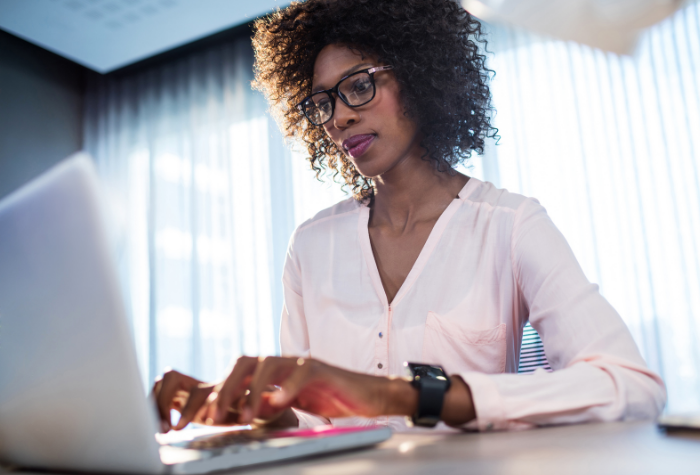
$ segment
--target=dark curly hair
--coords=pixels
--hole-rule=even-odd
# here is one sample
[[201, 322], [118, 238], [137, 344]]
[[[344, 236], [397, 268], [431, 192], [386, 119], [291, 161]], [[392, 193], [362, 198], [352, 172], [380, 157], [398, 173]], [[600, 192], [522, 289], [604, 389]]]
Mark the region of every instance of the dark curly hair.
[[486, 44], [480, 23], [453, 0], [308, 0], [304, 2], [294, 2], [288, 7], [256, 21], [253, 42], [255, 54], [255, 79], [252, 86], [264, 93], [271, 105], [271, 109], [287, 138], [300, 140], [307, 146], [310, 164], [319, 178], [329, 167], [351, 187], [356, 199], [373, 198], [374, 189], [371, 179], [361, 175], [343, 152], [338, 149], [322, 128], [310, 125], [296, 105], [310, 94], [315, 60], [320, 51], [329, 44], [344, 45], [392, 66], [399, 85], [406, 112], [424, 134], [420, 145], [427, 151], [423, 158], [434, 161], [438, 170], [447, 171], [470, 157], [473, 151], [483, 154], [485, 138], [495, 136], [497, 131], [490, 123], [492, 109], [488, 84], [490, 71], [485, 65], [486, 59], [480, 52], [478, 43]]

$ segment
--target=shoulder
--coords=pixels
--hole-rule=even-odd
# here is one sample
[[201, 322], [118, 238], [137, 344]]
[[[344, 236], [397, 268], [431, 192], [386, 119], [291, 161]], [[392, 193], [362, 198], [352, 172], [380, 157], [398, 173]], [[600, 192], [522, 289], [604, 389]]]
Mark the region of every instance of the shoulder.
[[467, 209], [478, 210], [482, 213], [513, 223], [514, 221], [522, 219], [522, 216], [531, 212], [543, 211], [544, 209], [537, 199], [511, 192], [506, 189], [497, 188], [494, 184], [482, 181], [472, 177], [458, 197], [467, 204]]
[[351, 216], [358, 214], [363, 205], [351, 197], [350, 197], [320, 211], [315, 215], [301, 224], [296, 230], [296, 234], [307, 234], [331, 225], [335, 221], [346, 219]]
[[290, 247], [296, 247], [306, 244], [310, 244], [320, 237], [326, 239], [331, 234], [335, 234], [357, 222], [357, 218], [361, 210], [365, 206], [353, 198], [350, 197], [320, 211], [315, 215], [298, 226], [293, 235], [290, 243]]

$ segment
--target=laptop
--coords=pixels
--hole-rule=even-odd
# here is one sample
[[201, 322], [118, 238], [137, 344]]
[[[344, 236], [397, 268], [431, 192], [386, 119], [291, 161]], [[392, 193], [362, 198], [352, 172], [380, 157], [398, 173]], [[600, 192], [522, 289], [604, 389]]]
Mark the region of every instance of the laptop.
[[121, 473], [201, 473], [335, 451], [370, 446], [390, 438], [391, 432], [387, 427], [351, 428], [324, 427], [316, 430], [296, 430], [266, 433], [248, 428], [217, 429], [216, 435], [199, 432], [178, 434], [179, 438], [156, 437], [158, 427], [155, 408], [143, 387], [116, 272], [104, 226], [97, 175], [91, 159], [85, 153], [71, 157], [0, 202], [0, 463], [11, 466], [60, 470]]

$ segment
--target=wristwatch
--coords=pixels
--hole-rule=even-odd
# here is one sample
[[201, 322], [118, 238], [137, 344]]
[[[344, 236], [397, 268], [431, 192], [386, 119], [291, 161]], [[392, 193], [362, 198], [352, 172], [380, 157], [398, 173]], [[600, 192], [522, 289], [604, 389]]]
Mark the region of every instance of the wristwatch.
[[433, 427], [439, 422], [444, 400], [445, 393], [449, 390], [451, 383], [450, 379], [441, 366], [407, 362], [404, 365], [410, 374], [412, 386], [418, 389], [419, 393], [418, 407], [416, 413], [409, 419], [414, 426]]

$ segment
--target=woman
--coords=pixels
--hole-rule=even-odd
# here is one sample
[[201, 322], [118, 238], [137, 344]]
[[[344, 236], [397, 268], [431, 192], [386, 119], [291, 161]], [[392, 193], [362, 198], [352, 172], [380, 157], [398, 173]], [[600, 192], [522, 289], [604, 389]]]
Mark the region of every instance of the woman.
[[[538, 202], [455, 172], [454, 165], [483, 150], [485, 138], [492, 135], [488, 73], [477, 45], [481, 35], [480, 24], [451, 0], [311, 0], [293, 5], [255, 24], [256, 85], [265, 93], [287, 136], [307, 144], [312, 167], [318, 172], [331, 168], [353, 191], [354, 197], [323, 211], [299, 227], [290, 242], [284, 273], [285, 302], [281, 332], [282, 358], [241, 358], [225, 381], [213, 386], [171, 371], [154, 388], [166, 431], [171, 407], [182, 412], [178, 428], [193, 420], [211, 423], [249, 422], [256, 418], [286, 426], [332, 424], [380, 423], [404, 430], [406, 415], [421, 425], [434, 425], [438, 418], [451, 426], [491, 430], [588, 421], [656, 417], [665, 403], [664, 383], [647, 368], [622, 320], [585, 277], [567, 244]], [[553, 372], [516, 375], [522, 332], [528, 319], [542, 337]], [[446, 375], [417, 373], [411, 381], [400, 377], [405, 361], [443, 366]]]

